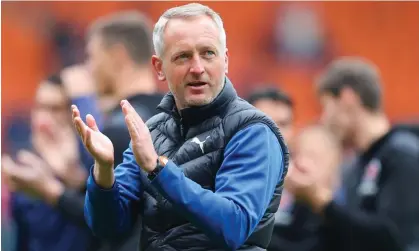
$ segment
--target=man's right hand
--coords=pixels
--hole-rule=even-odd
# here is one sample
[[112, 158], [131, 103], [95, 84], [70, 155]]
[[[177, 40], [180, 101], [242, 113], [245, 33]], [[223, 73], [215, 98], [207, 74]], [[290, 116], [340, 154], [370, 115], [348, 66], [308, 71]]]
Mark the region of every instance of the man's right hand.
[[113, 186], [114, 180], [113, 172], [114, 158], [114, 150], [113, 145], [110, 139], [99, 131], [97, 125], [93, 116], [89, 114], [86, 117], [86, 123], [84, 123], [80, 116], [80, 113], [78, 109], [75, 105], [72, 105], [72, 113], [73, 123], [77, 131], [81, 138], [84, 145], [89, 152], [95, 160], [94, 175], [95, 180], [98, 185], [104, 188], [109, 188]]

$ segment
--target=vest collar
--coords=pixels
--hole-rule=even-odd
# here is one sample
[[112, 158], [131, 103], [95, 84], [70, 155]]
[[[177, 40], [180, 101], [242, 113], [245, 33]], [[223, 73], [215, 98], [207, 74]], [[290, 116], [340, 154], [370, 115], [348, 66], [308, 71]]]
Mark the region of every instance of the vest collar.
[[183, 109], [179, 112], [177, 110], [174, 97], [171, 92], [167, 93], [163, 98], [157, 109], [167, 113], [174, 117], [182, 120], [182, 123], [190, 124], [194, 124], [199, 123], [206, 119], [214, 116], [221, 113], [227, 104], [232, 100], [238, 96], [230, 80], [226, 76], [225, 80], [225, 84], [219, 95], [210, 103], [206, 105], [200, 106], [191, 107]]

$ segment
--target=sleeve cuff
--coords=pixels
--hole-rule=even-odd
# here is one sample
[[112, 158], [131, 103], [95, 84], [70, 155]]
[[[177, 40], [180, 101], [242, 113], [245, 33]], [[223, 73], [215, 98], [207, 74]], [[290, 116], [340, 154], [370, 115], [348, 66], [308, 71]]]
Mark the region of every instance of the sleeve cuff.
[[110, 200], [112, 201], [118, 198], [118, 191], [116, 183], [116, 180], [111, 188], [107, 189], [100, 187], [95, 181], [93, 173], [94, 165], [90, 168], [89, 176], [87, 180], [87, 195], [88, 193], [90, 199], [93, 200], [102, 200], [100, 201], [106, 200]]

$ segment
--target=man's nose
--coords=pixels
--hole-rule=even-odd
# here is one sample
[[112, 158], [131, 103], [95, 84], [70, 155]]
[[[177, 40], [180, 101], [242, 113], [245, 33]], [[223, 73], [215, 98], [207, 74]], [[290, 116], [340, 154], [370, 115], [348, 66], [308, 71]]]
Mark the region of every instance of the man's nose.
[[190, 68], [190, 73], [194, 74], [199, 75], [203, 74], [205, 70], [201, 60], [199, 56], [194, 56], [193, 61], [192, 59], [192, 64]]

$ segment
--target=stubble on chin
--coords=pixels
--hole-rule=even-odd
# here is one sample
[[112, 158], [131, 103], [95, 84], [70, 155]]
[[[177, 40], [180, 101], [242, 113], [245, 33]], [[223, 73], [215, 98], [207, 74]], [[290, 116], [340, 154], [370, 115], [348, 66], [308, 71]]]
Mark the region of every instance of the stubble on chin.
[[206, 97], [206, 98], [198, 100], [196, 99], [188, 100], [184, 103], [186, 103], [186, 107], [203, 106], [211, 103], [214, 99], [214, 97]]

